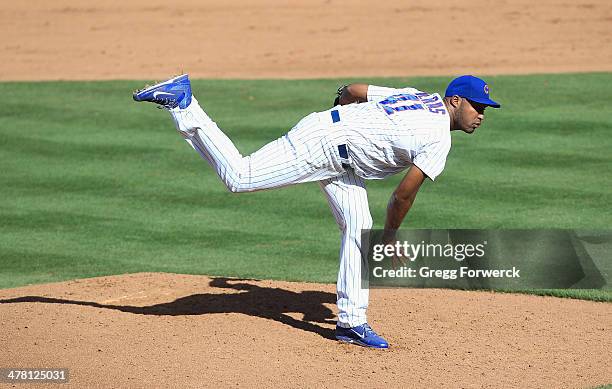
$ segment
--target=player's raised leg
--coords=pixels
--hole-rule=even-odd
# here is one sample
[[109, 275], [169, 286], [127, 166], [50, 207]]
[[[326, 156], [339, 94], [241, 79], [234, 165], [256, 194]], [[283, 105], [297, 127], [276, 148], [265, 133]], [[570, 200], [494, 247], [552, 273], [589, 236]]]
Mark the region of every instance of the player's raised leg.
[[339, 311], [336, 332], [336, 338], [342, 341], [377, 348], [388, 348], [387, 342], [373, 331], [367, 323], [366, 311], [368, 306], [369, 290], [361, 287], [361, 283], [363, 267], [362, 262], [362, 230], [372, 228], [372, 222], [364, 180], [355, 174], [352, 169], [347, 169], [346, 173], [337, 177], [321, 181], [321, 187], [327, 197], [328, 201], [342, 234], [342, 240], [340, 252], [340, 263], [337, 284], [337, 302]]
[[[242, 156], [233, 143], [218, 127], [203, 110], [196, 99], [192, 96], [187, 75], [175, 78], [135, 93], [134, 99], [138, 101], [150, 101], [161, 105], [169, 109], [178, 131], [185, 139], [213, 168], [229, 190], [233, 192], [245, 192], [280, 187], [303, 182], [316, 181], [336, 176], [343, 172], [337, 151], [331, 143], [324, 140], [329, 134], [317, 113], [309, 115], [301, 120], [288, 134], [266, 145], [256, 152], [248, 156]], [[184, 103], [188, 98], [189, 104]]]

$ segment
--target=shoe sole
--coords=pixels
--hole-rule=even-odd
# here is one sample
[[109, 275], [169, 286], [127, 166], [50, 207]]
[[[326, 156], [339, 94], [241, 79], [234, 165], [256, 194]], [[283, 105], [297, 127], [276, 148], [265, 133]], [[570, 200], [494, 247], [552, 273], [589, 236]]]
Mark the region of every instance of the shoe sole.
[[335, 338], [340, 342], [359, 345], [360, 346], [370, 348], [383, 349], [387, 349], [388, 347], [389, 346], [384, 347], [371, 345], [349, 337], [339, 336]]
[[140, 95], [142, 94], [149, 93], [155, 89], [169, 84], [174, 83], [179, 79], [183, 77], [187, 76], [187, 74], [184, 74], [173, 78], [145, 88], [134, 92], [133, 97], [135, 101], [143, 101], [141, 96]]

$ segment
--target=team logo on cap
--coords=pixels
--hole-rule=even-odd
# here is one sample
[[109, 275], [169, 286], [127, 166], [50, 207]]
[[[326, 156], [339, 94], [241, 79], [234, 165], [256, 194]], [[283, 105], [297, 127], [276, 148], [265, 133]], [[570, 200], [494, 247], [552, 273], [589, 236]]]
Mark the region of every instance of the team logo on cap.
[[485, 94], [489, 94], [489, 88], [487, 84], [484, 85], [484, 90]]

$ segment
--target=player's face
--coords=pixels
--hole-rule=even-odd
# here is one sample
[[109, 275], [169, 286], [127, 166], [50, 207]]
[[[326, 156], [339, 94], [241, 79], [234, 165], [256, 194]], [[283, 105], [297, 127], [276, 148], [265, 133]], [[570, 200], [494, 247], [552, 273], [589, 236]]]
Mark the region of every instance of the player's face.
[[484, 118], [484, 113], [487, 106], [476, 102], [474, 102], [464, 98], [461, 103], [459, 111], [460, 113], [459, 118], [461, 130], [467, 133], [472, 133], [481, 125]]

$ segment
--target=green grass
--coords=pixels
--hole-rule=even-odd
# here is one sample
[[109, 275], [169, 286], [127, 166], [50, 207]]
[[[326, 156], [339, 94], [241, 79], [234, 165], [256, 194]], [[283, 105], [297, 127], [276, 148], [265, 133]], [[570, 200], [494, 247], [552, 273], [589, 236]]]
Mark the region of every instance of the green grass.
[[[236, 195], [229, 194], [211, 170], [175, 132], [169, 115], [150, 104], [133, 103], [130, 91], [143, 85], [143, 81], [115, 81], [111, 82], [66, 82], [0, 83], [0, 93], [6, 97], [0, 112], [0, 197], [0, 288], [76, 278], [144, 271], [153, 271], [325, 282], [335, 282], [339, 234], [318, 184], [306, 184], [280, 190]], [[609, 229], [611, 217], [612, 115], [612, 74], [600, 74], [517, 76], [489, 77], [493, 97], [504, 105], [501, 110], [488, 110], [485, 123], [474, 136], [453, 132], [453, 146], [445, 171], [436, 182], [425, 184], [403, 228], [560, 228]], [[194, 80], [194, 94], [245, 155], [278, 137], [309, 112], [328, 109], [338, 85], [355, 80], [306, 80], [288, 81]], [[382, 226], [387, 199], [401, 177], [368, 182], [370, 205], [376, 226]], [[403, 79], [365, 79], [360, 81], [389, 86], [411, 85], [426, 90], [443, 92], [448, 77]], [[609, 301], [612, 292], [608, 291], [558, 291], [553, 293]]]

